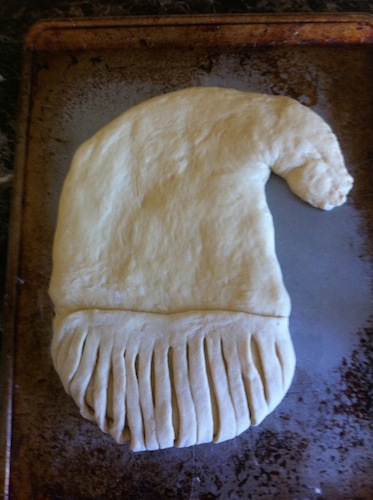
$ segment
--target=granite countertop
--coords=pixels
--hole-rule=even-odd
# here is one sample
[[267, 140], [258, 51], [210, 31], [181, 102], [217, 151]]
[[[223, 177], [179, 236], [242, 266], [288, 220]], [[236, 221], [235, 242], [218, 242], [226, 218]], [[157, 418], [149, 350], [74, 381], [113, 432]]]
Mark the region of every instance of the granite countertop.
[[[23, 43], [28, 31], [33, 24], [43, 19], [61, 19], [92, 18], [155, 15], [219, 14], [228, 13], [241, 14], [262, 13], [343, 13], [350, 12], [373, 13], [373, 2], [367, 0], [343, 1], [321, 0], [282, 0], [278, 1], [264, 0], [247, 1], [243, 0], [132, 0], [82, 0], [45, 1], [39, 0], [4, 0], [0, 9], [0, 219], [0, 341], [4, 336], [4, 309], [7, 251], [15, 149], [17, 143], [16, 128], [19, 106]], [[310, 498], [323, 498], [317, 487]], [[293, 447], [302, 446], [301, 440]], [[297, 461], [295, 449], [294, 470]], [[344, 498], [336, 492], [335, 498]], [[166, 495], [158, 498], [171, 498]], [[202, 498], [213, 498], [213, 496], [206, 496]], [[143, 498], [151, 498], [150, 494]], [[368, 495], [360, 498], [368, 499]], [[289, 443], [289, 448], [294, 444]]]

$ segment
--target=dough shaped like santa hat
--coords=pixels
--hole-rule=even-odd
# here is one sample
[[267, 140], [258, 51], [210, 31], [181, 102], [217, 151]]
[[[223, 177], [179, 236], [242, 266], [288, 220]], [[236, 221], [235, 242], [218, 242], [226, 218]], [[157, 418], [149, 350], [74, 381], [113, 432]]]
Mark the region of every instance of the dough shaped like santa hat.
[[94, 421], [118, 442], [129, 442], [132, 450], [151, 450], [231, 439], [262, 420], [281, 402], [291, 383], [295, 366], [295, 357], [288, 327], [290, 304], [275, 252], [273, 221], [266, 202], [265, 185], [272, 171], [282, 176], [297, 195], [317, 208], [328, 209], [343, 203], [352, 185], [335, 135], [321, 117], [292, 99], [219, 88], [190, 88], [151, 99], [129, 110], [84, 143], [77, 152], [62, 190], [54, 247], [50, 293], [56, 312], [52, 348], [53, 362], [67, 392], [73, 397], [83, 416]]

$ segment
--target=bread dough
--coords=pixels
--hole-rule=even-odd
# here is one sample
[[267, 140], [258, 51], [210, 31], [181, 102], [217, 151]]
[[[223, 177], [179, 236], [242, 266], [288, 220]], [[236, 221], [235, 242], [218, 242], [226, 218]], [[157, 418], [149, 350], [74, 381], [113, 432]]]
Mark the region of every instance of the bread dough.
[[327, 210], [343, 203], [352, 185], [335, 134], [317, 114], [292, 99], [220, 88], [195, 87], [153, 98], [125, 112], [83, 144], [76, 153], [63, 188], [54, 243], [50, 294], [56, 310], [52, 348], [53, 362], [67, 392], [74, 398], [83, 416], [94, 421], [119, 442], [129, 442], [132, 450], [150, 450], [230, 439], [263, 420], [282, 400], [291, 384], [295, 366], [295, 357], [288, 327], [290, 301], [275, 252], [273, 221], [265, 198], [265, 185], [272, 171], [286, 179], [292, 191], [311, 205]]

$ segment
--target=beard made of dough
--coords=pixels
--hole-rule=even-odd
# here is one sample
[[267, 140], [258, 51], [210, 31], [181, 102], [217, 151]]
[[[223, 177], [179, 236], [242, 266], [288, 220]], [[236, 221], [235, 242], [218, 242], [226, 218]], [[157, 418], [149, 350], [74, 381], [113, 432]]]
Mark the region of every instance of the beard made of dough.
[[295, 356], [288, 325], [290, 304], [275, 251], [274, 229], [265, 194], [265, 185], [272, 171], [286, 179], [293, 192], [315, 207], [329, 209], [343, 203], [352, 185], [335, 135], [321, 117], [292, 99], [219, 88], [196, 88], [182, 90], [148, 100], [124, 113], [83, 144], [76, 153], [63, 188], [54, 243], [50, 294], [55, 307], [52, 360], [67, 392], [72, 396], [84, 417], [94, 421], [119, 443], [126, 442], [136, 451], [225, 441], [260, 423], [281, 401], [290, 387], [295, 367]]

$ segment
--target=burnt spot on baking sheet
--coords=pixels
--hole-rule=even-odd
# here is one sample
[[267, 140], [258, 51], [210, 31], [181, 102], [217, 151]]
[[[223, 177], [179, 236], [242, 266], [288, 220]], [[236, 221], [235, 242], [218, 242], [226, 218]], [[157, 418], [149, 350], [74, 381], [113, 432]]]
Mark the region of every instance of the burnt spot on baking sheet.
[[245, 70], [249, 69], [252, 62], [252, 59], [256, 51], [256, 47], [246, 46], [248, 47], [244, 47], [238, 52], [239, 66], [244, 70]]
[[72, 66], [78, 64], [79, 60], [74, 54], [70, 53], [69, 55], [70, 59], [70, 65]]
[[340, 390], [334, 394], [334, 414], [341, 415], [351, 416], [359, 420], [372, 421], [373, 379], [373, 326], [371, 325], [364, 328], [357, 334], [359, 338], [359, 347], [353, 350], [350, 359], [343, 358], [341, 365], [338, 369], [340, 380]]
[[234, 465], [234, 469], [237, 479], [237, 486], [244, 492], [250, 482], [255, 481], [258, 494], [268, 492], [269, 485], [277, 483], [280, 477], [290, 481], [295, 486], [299, 481], [298, 465], [303, 462], [308, 446], [308, 441], [305, 437], [298, 433], [289, 431], [281, 432], [277, 432], [270, 430], [260, 432], [253, 447], [246, 450], [241, 454], [232, 457]]
[[102, 63], [102, 57], [100, 56], [94, 56], [89, 59], [90, 61], [93, 65], [97, 64]]
[[208, 53], [204, 56], [202, 56], [197, 68], [205, 73], [210, 74], [212, 71], [214, 67], [218, 62], [221, 56], [221, 52], [212, 52]]
[[285, 95], [294, 99], [309, 107], [317, 106], [320, 92], [318, 88], [319, 84], [319, 75], [308, 63], [308, 58], [307, 49], [305, 48], [299, 50], [291, 57], [291, 51], [284, 52], [278, 49], [278, 57], [270, 59], [265, 59], [267, 65], [271, 75], [271, 90], [274, 95]]

